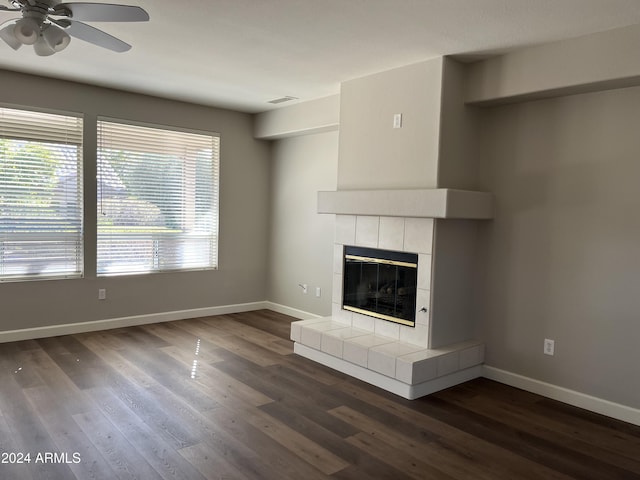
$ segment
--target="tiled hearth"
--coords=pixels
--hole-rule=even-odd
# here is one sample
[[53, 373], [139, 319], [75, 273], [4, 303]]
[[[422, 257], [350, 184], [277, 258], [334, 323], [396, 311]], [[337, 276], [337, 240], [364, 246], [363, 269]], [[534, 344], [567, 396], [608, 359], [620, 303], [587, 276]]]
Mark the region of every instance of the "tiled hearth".
[[294, 349], [296, 353], [347, 374], [409, 399], [417, 398], [480, 376], [481, 372], [480, 367], [484, 360], [484, 347], [482, 343], [472, 341], [437, 349], [422, 348], [415, 345], [346, 325], [328, 318], [305, 320], [292, 323], [291, 338], [295, 343]]
[[[291, 338], [295, 343], [295, 352], [301, 355], [407, 398], [416, 398], [479, 376], [484, 357], [484, 346], [480, 342], [470, 341], [435, 349], [429, 349], [430, 309], [434, 223], [433, 218], [362, 215], [337, 215], [333, 268], [332, 317], [294, 322], [291, 329]], [[418, 277], [415, 327], [406, 326], [342, 309], [343, 249], [345, 245], [418, 253]]]

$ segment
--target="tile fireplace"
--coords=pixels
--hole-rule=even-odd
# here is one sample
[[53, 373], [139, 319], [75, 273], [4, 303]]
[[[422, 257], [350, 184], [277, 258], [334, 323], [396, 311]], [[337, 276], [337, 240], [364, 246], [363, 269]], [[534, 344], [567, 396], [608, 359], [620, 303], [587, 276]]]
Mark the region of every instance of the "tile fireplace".
[[455, 191], [444, 189], [416, 191], [354, 191], [320, 192], [318, 212], [336, 214], [332, 303], [332, 313], [330, 317], [294, 322], [290, 331], [296, 353], [407, 398], [416, 398], [479, 376], [484, 356], [484, 345], [466, 333], [459, 335], [460, 340], [442, 345], [437, 337], [448, 322], [456, 322], [455, 315], [447, 315], [446, 307], [434, 316], [432, 305], [435, 289], [445, 290], [454, 285], [450, 271], [439, 285], [434, 268], [438, 235], [436, 219], [491, 218], [492, 210], [491, 195], [480, 192]]

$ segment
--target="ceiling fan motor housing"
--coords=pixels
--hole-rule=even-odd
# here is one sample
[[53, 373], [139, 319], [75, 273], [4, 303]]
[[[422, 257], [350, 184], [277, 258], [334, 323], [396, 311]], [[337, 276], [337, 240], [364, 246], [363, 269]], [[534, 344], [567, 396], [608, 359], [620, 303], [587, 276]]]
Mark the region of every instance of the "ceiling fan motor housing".
[[23, 12], [23, 18], [17, 21], [14, 28], [14, 33], [17, 39], [24, 44], [29, 45], [35, 44], [39, 36], [41, 27], [46, 17], [46, 13], [42, 13], [37, 9], [28, 9]]

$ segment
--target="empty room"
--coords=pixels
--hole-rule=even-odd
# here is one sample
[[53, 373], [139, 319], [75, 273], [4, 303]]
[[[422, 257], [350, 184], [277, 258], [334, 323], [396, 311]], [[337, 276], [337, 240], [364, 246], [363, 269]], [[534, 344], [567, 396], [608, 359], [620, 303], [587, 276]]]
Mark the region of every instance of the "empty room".
[[640, 134], [640, 3], [636, 0], [338, 0], [61, 2], [57, 0], [0, 0], [0, 479], [394, 479], [593, 479], [640, 479]]

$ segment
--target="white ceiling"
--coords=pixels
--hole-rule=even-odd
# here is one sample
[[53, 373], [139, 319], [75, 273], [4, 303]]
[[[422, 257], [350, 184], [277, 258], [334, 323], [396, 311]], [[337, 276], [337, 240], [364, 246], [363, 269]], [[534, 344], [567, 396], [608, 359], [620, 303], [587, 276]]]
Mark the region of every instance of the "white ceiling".
[[[0, 40], [0, 68], [72, 80], [248, 112], [259, 112], [274, 108], [267, 101], [288, 95], [308, 100], [338, 93], [342, 81], [447, 54], [494, 53], [529, 45], [573, 37], [640, 23], [640, 0], [184, 0], [110, 0], [98, 3], [122, 3], [142, 6], [151, 16], [149, 23], [90, 23], [133, 45], [132, 51], [120, 55], [74, 39], [66, 50], [51, 57], [38, 57], [29, 46], [15, 52]], [[17, 15], [0, 11], [0, 23]]]

